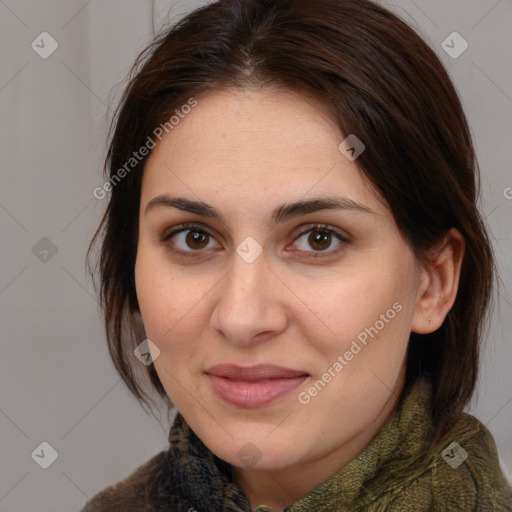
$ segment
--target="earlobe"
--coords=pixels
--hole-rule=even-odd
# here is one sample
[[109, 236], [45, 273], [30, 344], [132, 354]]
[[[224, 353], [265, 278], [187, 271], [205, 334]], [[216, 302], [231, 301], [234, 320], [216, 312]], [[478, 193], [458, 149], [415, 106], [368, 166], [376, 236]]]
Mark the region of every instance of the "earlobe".
[[427, 334], [435, 331], [442, 325], [456, 298], [465, 248], [464, 238], [456, 228], [451, 228], [443, 237], [439, 243], [430, 251], [428, 267], [423, 270], [424, 276], [419, 288], [416, 306], [411, 325], [411, 331], [420, 334]]

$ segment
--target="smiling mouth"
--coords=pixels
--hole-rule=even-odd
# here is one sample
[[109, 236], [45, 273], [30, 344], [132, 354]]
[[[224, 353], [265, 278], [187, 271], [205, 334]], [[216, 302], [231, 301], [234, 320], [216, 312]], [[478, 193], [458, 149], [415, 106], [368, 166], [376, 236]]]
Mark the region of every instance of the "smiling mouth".
[[215, 393], [226, 402], [232, 405], [243, 407], [259, 407], [270, 403], [288, 394], [302, 384], [310, 376], [305, 374], [300, 376], [253, 380], [251, 381], [235, 379], [207, 374], [210, 383]]

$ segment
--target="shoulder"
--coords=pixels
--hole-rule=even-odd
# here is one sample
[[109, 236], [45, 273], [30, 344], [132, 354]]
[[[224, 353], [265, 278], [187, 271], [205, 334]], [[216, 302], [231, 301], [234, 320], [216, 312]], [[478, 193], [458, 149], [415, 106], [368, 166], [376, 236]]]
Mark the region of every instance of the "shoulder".
[[181, 504], [173, 483], [173, 473], [168, 451], [162, 451], [140, 466], [125, 479], [113, 485], [108, 486], [93, 497], [87, 502], [80, 512], [124, 512], [157, 511], [171, 510], [169, 506], [177, 512], [189, 510], [186, 503]]
[[503, 512], [512, 510], [512, 489], [501, 470], [495, 441], [487, 427], [476, 418], [469, 414], [462, 414], [460, 419], [447, 437], [435, 456], [430, 477], [432, 482], [432, 498], [437, 510], [478, 510], [484, 512]]

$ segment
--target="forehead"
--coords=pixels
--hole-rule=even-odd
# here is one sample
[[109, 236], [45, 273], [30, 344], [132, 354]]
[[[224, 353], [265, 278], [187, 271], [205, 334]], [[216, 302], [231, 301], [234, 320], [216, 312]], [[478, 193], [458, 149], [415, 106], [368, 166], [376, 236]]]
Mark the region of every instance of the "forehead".
[[321, 103], [294, 92], [275, 88], [231, 88], [211, 92], [197, 99], [197, 105], [181, 118], [171, 131], [163, 136], [146, 163], [143, 180], [142, 203], [164, 192], [205, 199], [215, 195], [224, 203], [236, 201], [238, 205], [257, 206], [262, 207], [287, 200], [337, 193], [359, 202], [376, 204], [378, 197], [363, 177], [355, 161], [348, 160], [337, 147], [345, 138]]

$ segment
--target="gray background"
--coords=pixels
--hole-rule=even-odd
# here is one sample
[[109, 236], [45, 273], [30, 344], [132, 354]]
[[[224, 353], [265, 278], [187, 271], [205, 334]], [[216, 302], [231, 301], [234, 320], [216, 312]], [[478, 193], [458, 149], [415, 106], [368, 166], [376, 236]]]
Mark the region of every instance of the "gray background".
[[[164, 414], [159, 424], [143, 410], [121, 382], [110, 360], [93, 290], [84, 270], [84, 253], [106, 203], [93, 197], [94, 188], [103, 183], [101, 168], [106, 151], [106, 128], [122, 89], [121, 83], [139, 51], [147, 44], [170, 12], [173, 17], [200, 3], [139, 0], [0, 0], [0, 223], [1, 245], [0, 293], [0, 512], [78, 511], [88, 498], [107, 486], [120, 480], [166, 446], [169, 423]], [[482, 173], [482, 210], [491, 229], [503, 283], [489, 338], [486, 343], [478, 389], [468, 411], [485, 423], [496, 439], [503, 471], [512, 482], [512, 363], [510, 332], [512, 328], [511, 285], [511, 240], [512, 184], [511, 168], [512, 98], [511, 32], [512, 6], [511, 0], [399, 0], [390, 6], [418, 30], [438, 52], [457, 85], [474, 134]], [[455, 30], [470, 44], [458, 59], [447, 55], [440, 44]], [[30, 46], [46, 30], [60, 45], [52, 55], [43, 60]], [[43, 441], [49, 443], [59, 456], [51, 466], [43, 470], [31, 456]]]

